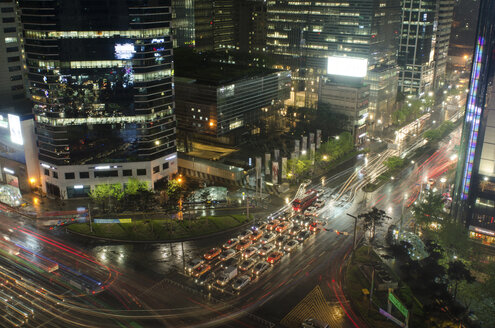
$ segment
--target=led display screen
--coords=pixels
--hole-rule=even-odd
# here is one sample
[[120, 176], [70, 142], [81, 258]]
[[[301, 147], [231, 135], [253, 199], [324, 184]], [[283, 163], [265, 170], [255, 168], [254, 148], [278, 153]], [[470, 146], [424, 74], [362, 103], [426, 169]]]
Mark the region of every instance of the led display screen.
[[368, 60], [363, 58], [347, 57], [332, 56], [328, 58], [327, 74], [331, 75], [335, 75], [355, 77], [365, 77], [367, 73]]

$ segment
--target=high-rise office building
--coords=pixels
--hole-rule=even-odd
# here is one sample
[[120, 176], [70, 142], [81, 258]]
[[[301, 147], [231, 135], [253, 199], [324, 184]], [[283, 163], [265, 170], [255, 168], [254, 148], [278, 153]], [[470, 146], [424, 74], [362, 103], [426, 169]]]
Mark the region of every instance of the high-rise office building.
[[452, 214], [469, 226], [470, 236], [495, 246], [495, 90], [494, 86], [495, 68], [495, 2], [491, 0], [481, 0], [480, 6], [479, 17], [469, 90], [467, 100], [455, 182], [452, 210]]
[[[300, 82], [295, 85], [295, 91], [317, 91], [316, 81], [318, 76], [326, 74], [328, 57], [336, 55], [364, 58], [368, 60], [369, 82], [371, 88], [370, 103], [371, 116], [378, 116], [378, 113], [391, 111], [394, 102], [397, 85], [397, 57], [398, 35], [400, 24], [400, 7], [397, 1], [350, 0], [338, 2], [315, 2], [273, 1], [267, 2], [267, 51], [274, 56], [280, 68], [292, 69], [294, 78]], [[386, 120], [387, 114], [381, 115]], [[384, 103], [379, 103], [385, 99]]]
[[218, 0], [214, 1], [208, 0], [195, 0], [194, 5], [195, 46], [198, 51], [215, 51], [232, 49], [236, 49], [236, 8], [234, 0]]
[[152, 187], [156, 181], [168, 178], [177, 171], [176, 148], [176, 123], [174, 113], [173, 86], [172, 44], [170, 27], [171, 15], [170, 0], [138, 0], [130, 2], [113, 0], [93, 1], [48, 1], [19, 0], [24, 33], [29, 82], [35, 118], [43, 190], [48, 194], [64, 198], [83, 197], [97, 184], [122, 184], [132, 177], [145, 181]]
[[461, 1], [457, 0], [455, 4], [449, 50], [449, 55], [451, 63], [455, 66], [464, 67], [469, 64], [469, 59], [473, 52], [473, 48], [476, 31], [476, 23], [480, 0], [463, 0]]
[[262, 0], [236, 0], [236, 9], [238, 25], [237, 35], [239, 51], [246, 53], [259, 53], [264, 51], [266, 46], [266, 1]]
[[436, 31], [435, 54], [435, 67], [434, 88], [439, 87], [446, 77], [449, 47], [452, 24], [453, 20], [454, 0], [438, 0], [437, 6], [438, 16], [438, 23]]
[[173, 44], [174, 48], [181, 47], [195, 47], [195, 28], [194, 5], [194, 0], [172, 0], [172, 24]]
[[26, 99], [25, 76], [23, 67], [24, 63], [22, 48], [22, 33], [18, 15], [18, 10], [16, 1], [12, 0], [0, 1], [0, 93], [0, 107], [9, 106], [13, 104]]
[[400, 33], [399, 56], [399, 64], [400, 68], [399, 81], [399, 87], [400, 91], [406, 94], [415, 94], [420, 95], [432, 89], [433, 87], [435, 68], [435, 62], [436, 30], [438, 22], [437, 0], [404, 0], [402, 3], [402, 21]]

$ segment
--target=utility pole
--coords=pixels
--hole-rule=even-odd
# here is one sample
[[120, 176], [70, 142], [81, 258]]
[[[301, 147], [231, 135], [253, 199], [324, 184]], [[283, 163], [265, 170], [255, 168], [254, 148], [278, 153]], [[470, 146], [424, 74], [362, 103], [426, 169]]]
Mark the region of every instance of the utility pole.
[[346, 214], [354, 219], [354, 225], [353, 242], [353, 252], [354, 252], [356, 248], [357, 230], [357, 223], [358, 217], [355, 216], [348, 213]]

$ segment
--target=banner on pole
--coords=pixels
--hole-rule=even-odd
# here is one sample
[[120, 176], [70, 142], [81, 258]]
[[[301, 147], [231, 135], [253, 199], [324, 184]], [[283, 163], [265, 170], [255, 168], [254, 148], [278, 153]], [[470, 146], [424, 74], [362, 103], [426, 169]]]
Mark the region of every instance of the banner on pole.
[[278, 184], [278, 179], [279, 167], [279, 163], [277, 161], [273, 161], [272, 164], [272, 183], [274, 184]]
[[265, 153], [265, 174], [268, 175], [270, 174], [270, 166], [271, 154], [269, 153]]
[[287, 159], [286, 157], [282, 157], [281, 161], [282, 165], [281, 172], [281, 177], [282, 179], [286, 179], [287, 177], [288, 164]]
[[317, 130], [316, 133], [316, 149], [319, 149], [321, 145], [321, 130]]

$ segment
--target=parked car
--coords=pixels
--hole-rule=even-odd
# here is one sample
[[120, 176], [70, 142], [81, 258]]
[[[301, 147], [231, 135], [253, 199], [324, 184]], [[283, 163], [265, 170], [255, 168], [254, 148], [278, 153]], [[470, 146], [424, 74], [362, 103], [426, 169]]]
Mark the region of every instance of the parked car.
[[201, 286], [208, 286], [208, 285], [213, 283], [215, 279], [215, 273], [211, 271], [209, 271], [194, 280], [196, 284], [200, 285]]

